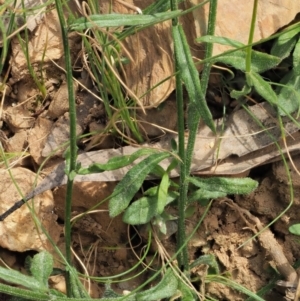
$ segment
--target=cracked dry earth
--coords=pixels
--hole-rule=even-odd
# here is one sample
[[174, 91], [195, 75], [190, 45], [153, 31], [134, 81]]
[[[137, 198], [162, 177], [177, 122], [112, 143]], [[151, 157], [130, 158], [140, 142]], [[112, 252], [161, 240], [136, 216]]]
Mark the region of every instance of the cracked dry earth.
[[[267, 231], [267, 237], [253, 239], [255, 224], [252, 220], [249, 224], [239, 211], [243, 210], [256, 217], [264, 227], [275, 219], [290, 204], [290, 193], [285, 169], [283, 163], [278, 163], [258, 169], [259, 173], [266, 172], [263, 177], [257, 176], [260, 184], [257, 190], [247, 196], [233, 196], [234, 203], [228, 199], [215, 200], [202, 225], [198, 230], [189, 245], [190, 254], [195, 258], [201, 254], [214, 254], [218, 260], [222, 272], [230, 275], [232, 279], [253, 291], [257, 291], [267, 285], [274, 283], [276, 279], [283, 279], [287, 277], [275, 271], [279, 271], [278, 260], [286, 260], [293, 265], [299, 260], [300, 253], [299, 240], [287, 230], [289, 226], [299, 222], [300, 214], [300, 177], [289, 163], [294, 189], [294, 202], [291, 208], [278, 219]], [[214, 282], [206, 285], [205, 292], [218, 300], [246, 300], [245, 295], [240, 294], [226, 286]], [[269, 294], [263, 297], [266, 300], [294, 300], [294, 294], [290, 298], [287, 291], [275, 285]], [[196, 222], [202, 215], [204, 208], [198, 207], [198, 218], [194, 216], [187, 226], [192, 230]], [[204, 277], [203, 267], [194, 270], [195, 274]], [[300, 169], [300, 157], [296, 156], [293, 161], [296, 167]], [[275, 253], [275, 261], [272, 247], [273, 243], [276, 247], [276, 253], [284, 258], [277, 259]]]
[[[204, 254], [212, 254], [216, 257], [221, 273], [252, 291], [257, 291], [266, 286], [273, 284], [273, 288], [263, 298], [268, 301], [285, 300], [295, 300], [288, 293], [286, 288], [274, 284], [280, 279], [284, 284], [289, 276], [278, 267], [278, 258], [274, 257], [272, 244], [283, 251], [279, 254], [293, 266], [300, 257], [299, 240], [287, 230], [289, 226], [300, 221], [300, 177], [289, 163], [293, 183], [295, 196], [293, 205], [290, 210], [282, 215], [264, 234], [257, 238], [251, 239], [257, 231], [257, 223], [265, 226], [277, 217], [288, 205], [290, 201], [290, 193], [285, 169], [283, 163], [277, 162], [253, 171], [253, 175], [260, 183], [258, 189], [249, 195], [215, 200], [203, 222], [189, 243], [189, 256], [193, 260]], [[145, 242], [145, 238], [134, 239], [130, 247], [128, 235], [133, 235], [134, 230], [127, 227], [119, 216], [112, 220], [108, 217], [107, 202], [101, 205], [100, 212], [87, 216], [74, 225], [73, 240], [74, 249], [85, 264], [91, 276], [105, 277], [125, 271], [134, 265], [137, 261], [133, 251], [140, 255]], [[75, 185], [73, 215], [76, 216], [104, 197], [103, 191], [111, 192], [115, 184], [111, 183], [99, 187], [100, 183], [79, 183]], [[203, 293], [219, 300], [247, 300], [246, 296], [228, 287], [215, 282], [203, 284], [200, 280], [198, 289]], [[117, 291], [132, 290], [144, 282], [150, 275], [151, 271], [129, 281], [121, 281], [113, 286]], [[59, 218], [63, 219], [63, 204], [65, 187], [61, 187], [54, 191], [55, 211]], [[193, 231], [204, 211], [204, 207], [197, 205], [195, 209], [195, 214], [187, 219], [186, 226], [189, 233]], [[176, 238], [174, 234], [162, 242], [170, 256], [175, 252]], [[192, 271], [194, 276], [204, 280], [207, 272], [207, 265], [198, 265]], [[92, 296], [97, 297], [101, 296], [103, 292], [103, 286], [92, 284]], [[300, 155], [292, 158], [296, 167], [300, 169]], [[149, 260], [156, 250], [154, 243], [152, 249], [146, 260]], [[250, 219], [246, 216], [245, 212], [250, 215]], [[134, 271], [131, 275], [138, 273]]]

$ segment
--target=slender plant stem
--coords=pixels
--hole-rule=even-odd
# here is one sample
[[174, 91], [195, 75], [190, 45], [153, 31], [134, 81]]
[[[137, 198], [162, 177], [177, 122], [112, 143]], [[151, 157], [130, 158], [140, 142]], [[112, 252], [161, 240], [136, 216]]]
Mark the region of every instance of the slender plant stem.
[[[210, 3], [209, 15], [208, 24], [207, 34], [210, 35], [214, 35], [215, 31], [216, 18], [217, 12], [218, 0], [211, 0]], [[206, 91], [209, 79], [211, 68], [211, 63], [208, 62], [204, 64], [203, 70], [201, 76], [201, 83], [202, 91]], [[205, 59], [211, 58], [213, 53], [213, 43], [206, 43], [205, 48]]]
[[[184, 111], [183, 100], [182, 81], [180, 72], [176, 72], [176, 96], [177, 108], [178, 130], [178, 154], [181, 159], [180, 168], [180, 179], [185, 179], [185, 170], [184, 166], [185, 160], [185, 144], [184, 146], [185, 139], [184, 135], [185, 131], [184, 126]], [[177, 249], [181, 248], [186, 236], [185, 233], [185, 203], [179, 199], [178, 208], [179, 215], [178, 222], [177, 243]], [[183, 247], [181, 252], [178, 253], [177, 259], [180, 267], [185, 266], [183, 262], [188, 262], [188, 258], [187, 249]], [[182, 192], [183, 186], [181, 182], [180, 189], [180, 195]]]
[[[187, 178], [190, 174], [190, 170], [198, 128], [200, 120], [200, 114], [197, 107], [199, 104], [203, 107], [205, 103], [205, 94], [208, 82], [211, 65], [208, 62], [204, 67], [204, 75], [202, 79], [201, 85], [197, 91], [199, 92], [197, 96], [199, 98], [198, 102], [195, 98], [196, 94], [192, 94], [188, 108], [188, 122], [189, 136], [185, 153], [184, 150], [184, 128], [179, 127], [179, 154], [182, 161], [180, 168], [180, 185], [179, 194], [180, 194], [178, 202], [179, 214], [177, 240], [177, 249], [183, 250], [178, 255], [178, 261], [180, 268], [184, 271], [188, 271], [189, 268], [188, 263], [188, 255], [187, 248], [182, 246], [186, 245], [185, 222], [185, 208], [187, 201], [188, 189], [189, 187]], [[217, 0], [211, 1], [209, 17], [208, 34], [213, 35], [215, 26], [217, 6]], [[178, 118], [181, 118], [182, 105], [180, 104], [182, 93], [177, 92], [178, 110]], [[176, 89], [181, 88], [181, 76], [177, 76], [178, 72], [176, 75]], [[212, 45], [207, 46], [206, 58], [211, 57], [212, 55]], [[180, 27], [177, 31], [181, 37], [181, 41], [185, 40], [184, 33]], [[185, 53], [189, 52], [187, 44], [182, 42], [183, 47], [182, 49]], [[177, 9], [176, 0], [171, 1], [171, 5], [172, 9]], [[177, 21], [173, 19], [173, 27], [175, 30], [178, 25], [179, 26]], [[179, 42], [176, 37], [175, 43]], [[175, 53], [177, 48], [175, 44]]]
[[[176, 82], [176, 96], [177, 108], [178, 130], [178, 152], [179, 156], [182, 160], [180, 164], [180, 183], [179, 194], [183, 193], [184, 187], [182, 183], [185, 178], [185, 160], [184, 131], [185, 133], [184, 124], [184, 114], [183, 101], [182, 80], [181, 75], [178, 64], [176, 59], [175, 63], [176, 75], [175, 74]], [[178, 252], [177, 258], [179, 267], [182, 271], [186, 271], [188, 268], [188, 254], [186, 246], [184, 246], [186, 240], [185, 229], [185, 203], [180, 196], [179, 198], [178, 203], [178, 208], [179, 216], [178, 220], [177, 243], [177, 250], [180, 249], [182, 250]], [[174, 11], [178, 9], [178, 4], [177, 0], [171, 0], [170, 5], [172, 10]], [[178, 26], [178, 18], [172, 19], [172, 24], [173, 28]], [[176, 50], [176, 46], [175, 44], [175, 52]]]
[[258, 0], [254, 0], [253, 7], [252, 17], [251, 24], [248, 41], [247, 53], [246, 62], [246, 72], [250, 72], [251, 70], [251, 60], [252, 46], [255, 28], [256, 18], [257, 12]]
[[[63, 44], [65, 57], [66, 71], [69, 101], [70, 134], [69, 159], [69, 164], [67, 172], [68, 173], [67, 192], [66, 196], [65, 215], [65, 233], [66, 255], [66, 260], [69, 265], [71, 265], [71, 221], [71, 212], [73, 185], [73, 175], [71, 178], [70, 174], [76, 170], [77, 149], [76, 138], [76, 113], [74, 92], [72, 78], [72, 70], [70, 54], [70, 50], [68, 41], [68, 37], [67, 26], [64, 18], [62, 4], [61, 0], [55, 0], [61, 27]], [[70, 277], [70, 272], [68, 269], [66, 272], [66, 280], [67, 296], [71, 297], [72, 293]]]

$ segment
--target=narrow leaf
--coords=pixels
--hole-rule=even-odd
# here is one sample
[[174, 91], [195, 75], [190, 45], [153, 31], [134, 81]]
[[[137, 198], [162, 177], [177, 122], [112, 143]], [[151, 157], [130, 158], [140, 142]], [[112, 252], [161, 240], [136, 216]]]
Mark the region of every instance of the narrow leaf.
[[266, 82], [259, 74], [251, 71], [251, 72], [246, 74], [246, 76], [250, 78], [251, 82], [258, 94], [271, 104], [276, 105], [277, 107], [278, 102], [276, 93], [275, 93], [270, 84], [271, 83]]
[[141, 186], [146, 177], [157, 164], [164, 159], [170, 156], [170, 154], [165, 152], [160, 153], [152, 154], [134, 166], [130, 170], [118, 184], [114, 190], [113, 196], [110, 200], [109, 204], [109, 208], [110, 216], [114, 217], [121, 213], [125, 209], [126, 209], [132, 199]]
[[136, 294], [136, 300], [139, 301], [156, 301], [165, 298], [170, 298], [176, 293], [178, 285], [178, 281], [172, 270], [169, 268], [161, 281], [155, 286], [143, 292], [139, 293]]
[[35, 290], [40, 292], [47, 291], [47, 287], [41, 282], [37, 280], [33, 277], [24, 275], [17, 271], [13, 270], [11, 270], [0, 267], [0, 279], [2, 279], [13, 284], [21, 285], [22, 286], [30, 289], [31, 290]]
[[227, 194], [248, 194], [258, 187], [258, 182], [249, 178], [228, 178], [224, 177], [202, 178], [190, 177], [189, 179], [190, 183], [207, 191], [214, 191], [223, 192]]
[[[170, 8], [170, 1], [162, 0], [158, 0], [154, 2], [153, 2], [149, 5], [143, 10], [143, 13], [148, 14], [153, 14], [155, 13], [168, 11]], [[178, 0], [178, 4], [184, 1], [185, 0]]]
[[227, 287], [229, 287], [239, 292], [249, 296], [254, 299], [251, 300], [264, 301], [266, 300], [260, 297], [255, 293], [247, 289], [246, 287], [239, 284], [235, 282], [230, 279], [220, 275], [210, 275], [205, 279], [207, 284], [207, 282], [214, 282], [219, 283]]
[[26, 299], [30, 300], [49, 301], [49, 296], [47, 292], [40, 292], [37, 290], [34, 291], [23, 289], [0, 283], [0, 292], [8, 295]]
[[[251, 71], [258, 73], [261, 73], [265, 71], [273, 68], [278, 65], [281, 61], [281, 59], [277, 57], [264, 53], [252, 50], [251, 61]], [[220, 62], [225, 64], [230, 65], [242, 71], [246, 71], [246, 52], [242, 50], [238, 50], [236, 51], [232, 51], [226, 52], [222, 55], [215, 58], [212, 62]]]
[[113, 14], [94, 15], [90, 15], [88, 18], [84, 17], [78, 19], [70, 25], [70, 30], [85, 30], [89, 28], [98, 27], [108, 27], [131, 26], [146, 26], [158, 23], [180, 16], [181, 12], [180, 10], [176, 10], [178, 11], [173, 11], [158, 13], [150, 15], [144, 15], [138, 14], [139, 15], [127, 14], [119, 14], [111, 13]]
[[161, 214], [163, 211], [166, 205], [168, 193], [168, 189], [170, 184], [169, 177], [167, 173], [165, 173], [162, 178], [159, 186], [158, 193], [158, 205], [157, 210], [158, 214]]
[[293, 71], [296, 75], [300, 75], [300, 38], [298, 38], [298, 40], [296, 44], [295, 48], [293, 52]]
[[240, 42], [229, 38], [224, 37], [220, 37], [208, 35], [205, 35], [195, 39], [197, 40], [195, 41], [199, 42], [214, 43], [223, 45], [227, 46], [231, 46], [235, 48], [243, 47], [246, 45]]
[[188, 197], [188, 203], [191, 203], [196, 201], [201, 203], [201, 205], [203, 205], [202, 203], [208, 200], [215, 199], [222, 197], [226, 197], [224, 196], [228, 195], [224, 192], [216, 191], [208, 191], [204, 189], [199, 189], [195, 191]]
[[118, 169], [126, 166], [132, 163], [137, 159], [143, 156], [148, 155], [155, 153], [157, 153], [157, 150], [153, 149], [149, 149], [143, 148], [130, 155], [118, 156], [111, 158], [108, 162], [104, 164], [96, 163], [92, 164], [87, 168], [80, 168], [77, 173], [83, 175], [94, 173], [99, 173], [105, 171], [109, 171]]
[[181, 75], [186, 87], [189, 97], [191, 104], [193, 103], [195, 108], [200, 116], [208, 127], [215, 133], [216, 131], [212, 116], [210, 111], [207, 105], [201, 86], [198, 72], [193, 61], [190, 51], [182, 26], [178, 25], [172, 27], [172, 32], [174, 41], [175, 53], [176, 60], [178, 64]]
[[45, 285], [47, 288], [48, 284], [48, 279], [53, 269], [53, 258], [51, 254], [45, 251], [42, 251], [34, 256], [33, 259], [31, 263], [30, 270], [34, 278]]

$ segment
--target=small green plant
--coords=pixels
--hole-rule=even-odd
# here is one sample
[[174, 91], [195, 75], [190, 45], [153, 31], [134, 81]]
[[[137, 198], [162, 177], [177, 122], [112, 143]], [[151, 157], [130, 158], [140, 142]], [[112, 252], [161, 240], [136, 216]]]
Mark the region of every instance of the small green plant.
[[300, 224], [295, 224], [289, 227], [290, 234], [291, 233], [295, 235], [300, 236]]
[[[53, 271], [53, 260], [52, 255], [44, 251], [37, 254], [32, 258], [27, 258], [28, 268], [29, 275], [25, 275], [17, 271], [7, 269], [0, 267], [0, 279], [10, 283], [24, 288], [18, 288], [5, 284], [0, 283], [0, 291], [16, 297], [18, 301], [27, 300], [55, 300], [59, 301], [74, 300], [91, 300], [80, 282], [76, 280], [78, 277], [72, 278], [73, 283], [73, 293], [76, 298], [68, 298], [62, 293], [50, 288], [48, 284], [48, 279]], [[103, 297], [104, 298], [92, 300], [112, 301], [125, 300], [133, 301], [137, 300], [142, 301], [155, 301], [163, 298], [167, 298], [171, 297], [175, 294], [178, 287], [178, 281], [171, 269], [169, 267], [165, 272], [159, 283], [153, 287], [140, 293], [134, 293], [125, 297], [116, 293], [108, 286], [107, 287]], [[77, 272], [72, 268], [72, 274]]]
[[[187, 243], [200, 225], [205, 215], [198, 223], [190, 237], [186, 237], [185, 228], [185, 219], [192, 211], [192, 204], [197, 201], [208, 210], [212, 200], [230, 194], [248, 194], [256, 188], [259, 183], [249, 178], [239, 179], [222, 177], [202, 178], [190, 176], [190, 171], [196, 136], [201, 118], [215, 135], [216, 128], [205, 98], [211, 66], [217, 63], [229, 65], [245, 73], [245, 80], [242, 90], [231, 89], [231, 97], [241, 100], [253, 89], [279, 111], [278, 117], [289, 116], [299, 109], [299, 25], [293, 25], [277, 36], [270, 55], [253, 50], [253, 36], [257, 4], [257, 0], [254, 3], [252, 24], [247, 45], [225, 38], [216, 38], [214, 34], [217, 5], [217, 0], [211, 0], [207, 35], [198, 39], [206, 44], [206, 53], [203, 62], [204, 68], [200, 79], [191, 54], [184, 31], [177, 18], [185, 13], [177, 8], [180, 1], [157, 1], [146, 9], [143, 15], [99, 14], [98, 1], [88, 1], [91, 15], [77, 19], [71, 16], [67, 25], [63, 16], [62, 1], [56, 0], [56, 6], [60, 20], [65, 53], [67, 78], [70, 106], [70, 146], [66, 155], [66, 172], [68, 179], [65, 217], [66, 255], [64, 260], [66, 268], [63, 272], [66, 277], [67, 296], [49, 288], [48, 279], [53, 270], [53, 258], [46, 252], [41, 252], [28, 261], [30, 274], [26, 276], [18, 272], [0, 268], [0, 278], [10, 283], [25, 287], [17, 288], [4, 284], [0, 284], [0, 291], [22, 299], [39, 300], [89, 300], [90, 298], [79, 279], [80, 275], [72, 265], [71, 246], [71, 202], [73, 181], [77, 174], [99, 173], [105, 171], [118, 169], [138, 161], [117, 185], [113, 193], [109, 198], [109, 213], [112, 218], [123, 213], [123, 221], [131, 225], [157, 225], [161, 233], [166, 234], [166, 225], [168, 221], [175, 220], [178, 226], [177, 249], [175, 256], [171, 259], [145, 283], [135, 291], [126, 296], [119, 295], [108, 286], [101, 300], [107, 301], [116, 300], [137, 301], [181, 298], [183, 300], [197, 300], [197, 295], [189, 285], [190, 269], [199, 264], [206, 264], [211, 268], [204, 282], [216, 281], [238, 290], [256, 300], [262, 300], [260, 297], [220, 274], [216, 260], [213, 256], [207, 255], [202, 256], [190, 264], [187, 249]], [[68, 35], [69, 31], [79, 31], [82, 36], [86, 52], [89, 58], [89, 66], [104, 104], [108, 118], [115, 120], [120, 118], [138, 142], [143, 140], [126, 107], [137, 104], [134, 95], [130, 95], [130, 100], [124, 96], [124, 89], [118, 77], [117, 67], [121, 66], [120, 43], [126, 37], [145, 28], [172, 18], [172, 33], [174, 44], [178, 130], [178, 147], [173, 152], [147, 148], [139, 150], [132, 155], [112, 158], [105, 164], [93, 164], [87, 168], [81, 168], [76, 162], [77, 151], [76, 140], [76, 115]], [[263, 78], [262, 73], [277, 66], [292, 53], [293, 59], [292, 68], [282, 80], [275, 92], [271, 83]], [[143, 196], [136, 200], [134, 198], [146, 179], [154, 173], [160, 180], [156, 185], [143, 192]], [[190, 135], [185, 142], [185, 131], [183, 101], [183, 84], [188, 92], [187, 126]], [[213, 43], [220, 43], [237, 48], [212, 58]], [[169, 175], [173, 168], [180, 168], [180, 179], [178, 184], [173, 181]], [[179, 212], [177, 217], [167, 214], [166, 206], [175, 206]], [[291, 233], [299, 234], [300, 225], [295, 225], [290, 228]], [[164, 170], [159, 164], [164, 160], [169, 160], [169, 166]], [[143, 289], [154, 280], [159, 282], [150, 289]], [[124, 27], [122, 31], [112, 31], [106, 29], [112, 27]], [[284, 99], [289, 96], [289, 105], [285, 106]], [[177, 265], [171, 261], [177, 257]], [[4, 27], [0, 19], [0, 28]], [[205, 1], [198, 6], [209, 2]]]

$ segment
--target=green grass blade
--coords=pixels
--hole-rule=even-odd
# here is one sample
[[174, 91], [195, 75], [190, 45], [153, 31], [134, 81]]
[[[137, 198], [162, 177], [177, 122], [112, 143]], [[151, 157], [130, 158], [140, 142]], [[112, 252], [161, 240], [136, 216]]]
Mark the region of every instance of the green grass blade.
[[254, 293], [243, 286], [229, 279], [219, 275], [207, 275], [206, 279], [205, 279], [207, 283], [212, 282], [214, 282], [219, 283], [232, 288], [244, 294], [253, 298], [253, 300], [262, 301], [266, 301]]
[[[153, 14], [155, 13], [168, 11], [170, 8], [170, 1], [162, 0], [157, 0], [151, 4], [146, 8], [143, 11], [144, 14]], [[180, 3], [184, 1], [185, 0], [179, 0], [176, 2]]]
[[201, 117], [205, 123], [214, 133], [216, 132], [215, 127], [211, 113], [206, 103], [204, 95], [202, 91], [198, 72], [194, 64], [186, 38], [182, 28], [180, 25], [172, 27], [173, 38], [174, 40], [176, 61], [178, 62], [180, 72], [190, 98], [190, 106], [193, 102], [193, 109], [196, 109]]
[[109, 203], [109, 208], [110, 216], [114, 217], [121, 213], [125, 209], [126, 209], [132, 199], [141, 186], [146, 177], [157, 164], [164, 159], [170, 156], [170, 154], [165, 152], [160, 153], [152, 154], [134, 166], [130, 170], [118, 184], [115, 189]]
[[229, 38], [223, 37], [214, 36], [210, 35], [205, 35], [195, 39], [197, 40], [195, 41], [202, 43], [202, 42], [209, 43], [214, 43], [222, 45], [234, 47], [234, 48], [245, 47], [246, 45], [240, 42]]
[[92, 15], [87, 18], [79, 18], [69, 26], [71, 30], [85, 30], [89, 28], [98, 27], [108, 27], [131, 26], [148, 26], [168, 20], [178, 16], [181, 14], [181, 10], [176, 10], [178, 11], [158, 13], [151, 15], [142, 15], [120, 14], [114, 14], [116, 13], [101, 15]]
[[295, 74], [300, 75], [300, 38], [299, 38], [295, 46], [295, 48], [293, 52], [293, 70]]

